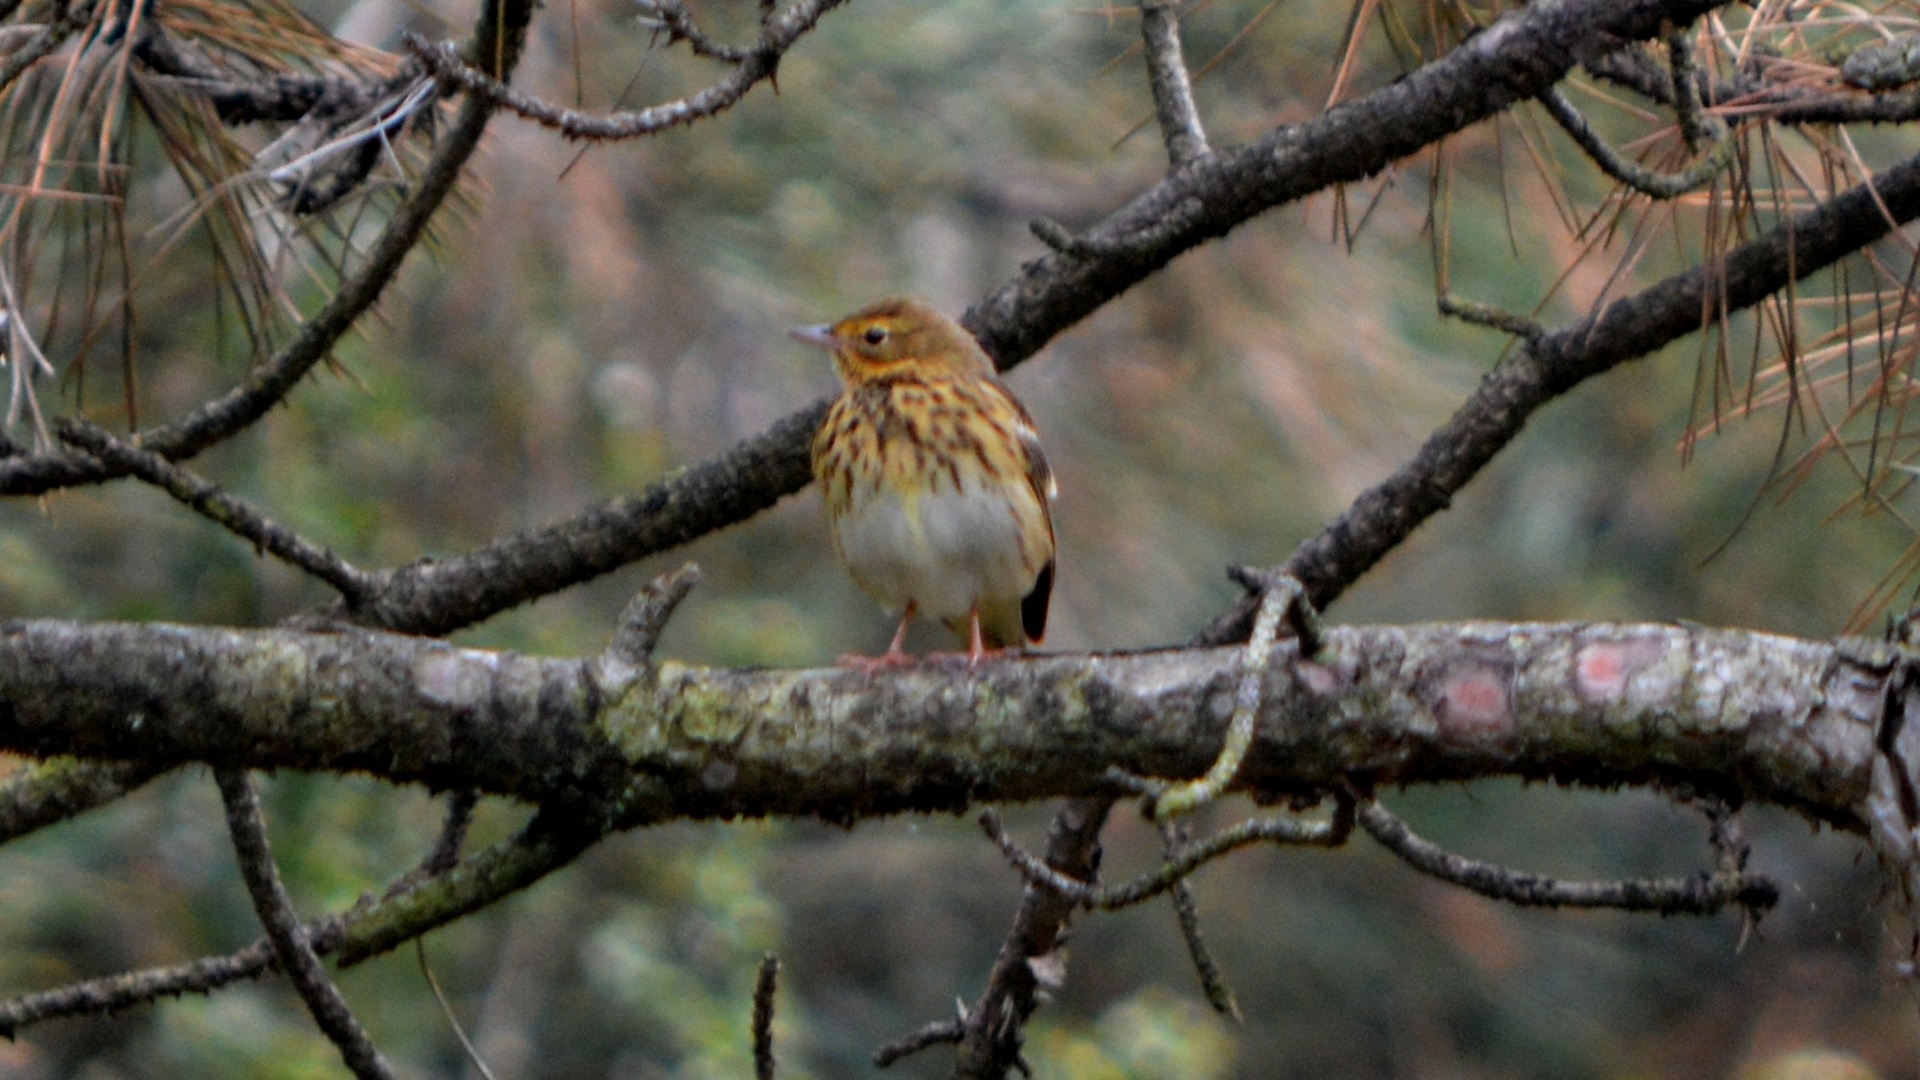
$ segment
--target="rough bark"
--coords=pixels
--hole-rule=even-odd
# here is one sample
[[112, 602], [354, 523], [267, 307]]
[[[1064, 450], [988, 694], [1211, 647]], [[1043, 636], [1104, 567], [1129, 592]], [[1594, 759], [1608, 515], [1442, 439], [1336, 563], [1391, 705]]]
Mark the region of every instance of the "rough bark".
[[[616, 656], [554, 660], [362, 631], [331, 634], [34, 621], [0, 626], [0, 748], [135, 762], [368, 772], [398, 782], [479, 789], [538, 802], [621, 802], [627, 822], [765, 815], [813, 816], [839, 821], [903, 811], [957, 811], [972, 804], [1109, 793], [1109, 766], [1144, 775], [1192, 777], [1211, 763], [1231, 710], [1242, 649], [1030, 656], [968, 670], [938, 662], [872, 677], [843, 669], [743, 670], [630, 663]], [[1272, 798], [1321, 791], [1340, 781], [1411, 783], [1516, 776], [1590, 785], [1681, 785], [1736, 801], [1768, 801], [1849, 830], [1864, 831], [1876, 744], [1900, 654], [1874, 641], [1827, 642], [1663, 624], [1468, 624], [1333, 628], [1318, 662], [1300, 660], [1293, 641], [1279, 643], [1263, 688], [1258, 738], [1237, 786]]]

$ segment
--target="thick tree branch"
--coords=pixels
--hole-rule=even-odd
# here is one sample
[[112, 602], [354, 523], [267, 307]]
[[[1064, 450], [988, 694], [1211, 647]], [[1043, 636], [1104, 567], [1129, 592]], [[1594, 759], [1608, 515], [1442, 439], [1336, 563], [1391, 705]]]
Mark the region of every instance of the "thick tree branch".
[[[484, 790], [637, 821], [798, 814], [842, 821], [898, 811], [956, 811], [973, 803], [1111, 794], [1108, 767], [1159, 777], [1193, 777], [1214, 759], [1238, 686], [1240, 649], [1025, 657], [964, 672], [936, 662], [874, 679], [841, 669], [793, 671], [707, 669], [663, 661], [652, 671], [452, 647], [415, 638], [367, 633], [315, 634], [32, 621], [0, 629], [0, 749], [116, 760], [367, 772], [399, 782]], [[1769, 801], [1851, 830], [1862, 830], [1884, 691], [1895, 657], [1869, 642], [1832, 643], [1662, 625], [1438, 625], [1330, 629], [1319, 662], [1300, 662], [1295, 642], [1279, 642], [1262, 687], [1258, 734], [1235, 786], [1266, 798], [1325, 791], [1350, 777], [1377, 782], [1432, 782], [1512, 775], [1600, 785], [1678, 783], [1740, 802]]]

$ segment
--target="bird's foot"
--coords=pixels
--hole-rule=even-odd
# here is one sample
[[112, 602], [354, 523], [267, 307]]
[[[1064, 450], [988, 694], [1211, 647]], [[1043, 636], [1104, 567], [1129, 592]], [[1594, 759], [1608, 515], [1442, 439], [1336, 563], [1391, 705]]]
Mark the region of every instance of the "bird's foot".
[[919, 661], [896, 645], [880, 656], [866, 656], [858, 654], [845, 654], [837, 658], [836, 665], [854, 670], [869, 676], [880, 671], [915, 666]]

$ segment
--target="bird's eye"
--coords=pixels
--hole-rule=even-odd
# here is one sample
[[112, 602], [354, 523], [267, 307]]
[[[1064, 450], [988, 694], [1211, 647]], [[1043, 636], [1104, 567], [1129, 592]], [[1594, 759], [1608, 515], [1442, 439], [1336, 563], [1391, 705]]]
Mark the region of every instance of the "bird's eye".
[[887, 340], [889, 333], [887, 329], [881, 326], [871, 326], [864, 331], [862, 337], [865, 343], [871, 346], [878, 346]]

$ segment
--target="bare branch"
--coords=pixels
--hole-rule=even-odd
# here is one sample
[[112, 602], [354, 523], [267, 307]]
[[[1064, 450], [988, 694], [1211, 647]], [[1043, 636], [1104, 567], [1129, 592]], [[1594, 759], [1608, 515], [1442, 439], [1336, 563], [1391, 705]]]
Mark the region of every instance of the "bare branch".
[[67, 417], [55, 424], [60, 438], [109, 464], [115, 471], [123, 471], [161, 489], [188, 508], [250, 542], [254, 546], [330, 584], [341, 593], [349, 607], [370, 590], [374, 579], [325, 547], [306, 540], [292, 530], [272, 520], [243, 499], [223, 493], [214, 483], [149, 451], [119, 439], [98, 426], [77, 417]]
[[[1180, 931], [1208, 1002], [1217, 1014], [1238, 1021], [1242, 1016], [1237, 1000], [1212, 954], [1205, 944], [1200, 931], [1197, 901], [1193, 893], [1190, 880], [1183, 878], [1174, 883], [1170, 891], [1170, 897]], [[1160, 826], [1164, 844], [1166, 862], [1178, 862], [1184, 853], [1188, 840], [1184, 826], [1163, 822]]]
[[268, 844], [257, 794], [244, 770], [217, 768], [215, 778], [221, 791], [240, 868], [259, 917], [272, 944], [278, 966], [295, 987], [319, 1027], [339, 1051], [345, 1064], [360, 1080], [393, 1080], [392, 1070], [357, 1020], [320, 962], [282, 884]]
[[1722, 126], [1719, 138], [1713, 140], [1707, 154], [1684, 170], [1673, 174], [1650, 169], [1628, 160], [1606, 143], [1557, 87], [1540, 94], [1540, 102], [1559, 125], [1587, 154], [1591, 160], [1610, 176], [1632, 189], [1655, 199], [1669, 200], [1694, 191], [1731, 166], [1733, 142]]
[[991, 811], [983, 811], [980, 824], [1014, 867], [1032, 884], [1043, 886], [1089, 909], [1114, 910], [1134, 906], [1172, 890], [1202, 866], [1233, 851], [1258, 843], [1329, 847], [1344, 845], [1354, 823], [1351, 813], [1337, 807], [1333, 817], [1323, 821], [1284, 817], [1252, 819], [1221, 830], [1200, 843], [1182, 846], [1178, 857], [1171, 857], [1154, 870], [1120, 886], [1097, 887], [1065, 874], [1020, 848], [1000, 827], [998, 817]]
[[[403, 34], [403, 43], [424, 66], [445, 84], [500, 106], [576, 140], [607, 141], [641, 137], [712, 116], [734, 105], [759, 82], [772, 79], [784, 54], [826, 14], [846, 0], [800, 0], [763, 23], [760, 41], [747, 51], [711, 47], [704, 53], [732, 61], [736, 69], [717, 83], [693, 95], [644, 109], [594, 117], [571, 109], [557, 107], [521, 93], [463, 62], [452, 43], [432, 44], [409, 32]], [[696, 44], [702, 39], [688, 38]]]
[[[1489, 374], [1444, 426], [1435, 431], [1412, 459], [1382, 483], [1361, 494], [1340, 518], [1298, 547], [1283, 568], [1306, 584], [1311, 603], [1321, 610], [1429, 517], [1445, 508], [1460, 489], [1517, 436], [1535, 411], [1579, 384], [1755, 304], [1791, 282], [1826, 268], [1920, 215], [1920, 157], [1914, 157], [1726, 253], [1720, 259], [1671, 276], [1568, 327], [1531, 339], [1526, 348]], [[1195, 637], [1197, 642], [1215, 644], [1245, 640], [1257, 603], [1245, 598]]]
[[[980, 999], [965, 1013], [955, 1076], [962, 1078], [999, 1078], [1015, 1067], [1025, 1072], [1021, 1049], [1025, 1024], [1038, 1006], [1042, 971], [1052, 980], [1064, 979], [1064, 957], [1059, 948], [1067, 922], [1076, 903], [1071, 897], [1030, 881], [1024, 890], [1012, 929], [1003, 943]], [[1050, 829], [1045, 865], [1071, 878], [1092, 879], [1099, 861], [1099, 836], [1114, 802], [1109, 797], [1070, 801], [1056, 816]]]
[[[1729, 138], [1725, 124], [1707, 112], [1699, 91], [1702, 75], [1695, 58], [1693, 33], [1690, 29], [1676, 27], [1662, 37], [1668, 49], [1670, 75], [1677, 121], [1689, 149], [1698, 152], [1703, 145], [1725, 144]], [[1730, 162], [1730, 150], [1721, 153]], [[1716, 155], [1708, 153], [1709, 160]]]
[[1358, 806], [1358, 822], [1375, 839], [1418, 871], [1495, 899], [1525, 906], [1605, 908], [1673, 914], [1714, 914], [1735, 903], [1751, 911], [1764, 911], [1778, 902], [1778, 886], [1766, 878], [1726, 869], [1685, 878], [1584, 882], [1566, 882], [1454, 854], [1416, 835], [1407, 824], [1375, 801], [1364, 800]]
[[11, 841], [43, 827], [73, 818], [92, 808], [110, 803], [133, 791], [165, 771], [164, 767], [134, 762], [101, 763], [64, 759], [35, 763], [12, 774], [0, 786], [0, 843]]
[[[869, 677], [847, 670], [726, 669], [676, 663], [615, 677], [596, 657], [563, 659], [459, 648], [417, 637], [366, 632], [300, 633], [29, 620], [6, 623], [0, 642], [0, 747], [34, 755], [370, 773], [397, 782], [488, 791], [571, 811], [551, 823], [565, 836], [643, 820], [798, 814], [840, 820], [903, 811], [952, 811], [980, 802], [1112, 795], [1108, 764], [1142, 775], [1192, 776], [1205, 770], [1223, 739], [1238, 681], [1239, 649], [1188, 649], [1100, 655], [1036, 654], [994, 660], [962, 675], [932, 664]], [[1309, 664], [1277, 653], [1262, 690], [1254, 744], [1235, 784], [1269, 799], [1322, 794], [1350, 773], [1420, 783], [1515, 775], [1552, 776], [1566, 783], [1684, 785], [1738, 802], [1770, 802], [1859, 831], [1887, 662], [1852, 638], [1833, 643], [1666, 624], [1473, 624], [1329, 627], [1324, 652]], [[1597, 748], [1591, 731], [1602, 722], [1610, 737]]]
[[756, 1080], [776, 1080], [776, 1064], [773, 1049], [773, 1027], [775, 1000], [780, 964], [775, 954], [766, 953], [758, 969], [754, 993], [751, 1031]]
[[1181, 0], [1142, 0], [1140, 7], [1145, 56], [1156, 113], [1171, 164], [1177, 167], [1209, 153], [1208, 141], [1198, 114], [1184, 57], [1179, 27], [1178, 10]]
[[701, 579], [700, 567], [694, 563], [686, 563], [649, 581], [622, 612], [620, 625], [605, 653], [608, 658], [624, 664], [649, 665], [660, 633], [675, 610]]
[[420, 634], [443, 634], [558, 589], [611, 571], [642, 557], [679, 546], [725, 524], [750, 517], [812, 480], [808, 446], [829, 404], [824, 399], [715, 458], [681, 470], [639, 494], [602, 502], [565, 521], [504, 537], [464, 555], [401, 567], [386, 575], [379, 590], [355, 612], [337, 611], [336, 615], [371, 626]]

